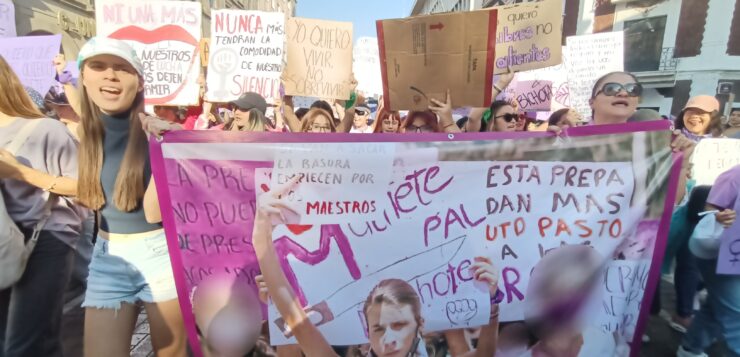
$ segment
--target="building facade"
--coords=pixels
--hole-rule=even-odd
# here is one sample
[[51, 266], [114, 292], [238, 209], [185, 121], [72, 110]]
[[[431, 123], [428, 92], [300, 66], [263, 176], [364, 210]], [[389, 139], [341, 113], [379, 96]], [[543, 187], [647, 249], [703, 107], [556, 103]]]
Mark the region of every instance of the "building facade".
[[[683, 107], [690, 96], [702, 94], [716, 95], [724, 107], [740, 107], [740, 0], [563, 0], [563, 44], [567, 36], [587, 34], [610, 31], [625, 31], [625, 69], [635, 74], [646, 89], [641, 101], [640, 107], [654, 109], [665, 115], [676, 115]], [[459, 3], [470, 4], [469, 10], [516, 3], [533, 2], [539, 0], [485, 0], [471, 4], [462, 0], [416, 0], [411, 15], [453, 11]], [[732, 97], [728, 93], [717, 94], [721, 83], [724, 89], [731, 88], [735, 100], [729, 102]]]
[[[62, 50], [68, 60], [76, 60], [77, 53], [87, 40], [95, 35], [95, 0], [14, 0], [16, 27], [17, 36], [40, 34], [62, 34]], [[295, 14], [296, 0], [195, 0], [202, 4], [203, 14], [203, 36], [209, 36], [210, 28], [210, 9], [228, 8], [283, 12], [291, 16]]]

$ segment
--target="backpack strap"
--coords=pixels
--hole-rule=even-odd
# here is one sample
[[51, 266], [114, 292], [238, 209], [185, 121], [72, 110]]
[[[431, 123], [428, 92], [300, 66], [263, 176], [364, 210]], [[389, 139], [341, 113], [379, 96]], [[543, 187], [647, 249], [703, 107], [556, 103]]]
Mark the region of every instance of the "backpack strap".
[[11, 142], [5, 149], [15, 156], [17, 152], [23, 145], [30, 136], [35, 129], [42, 120], [40, 119], [19, 119], [21, 120], [25, 120], [27, 121]]

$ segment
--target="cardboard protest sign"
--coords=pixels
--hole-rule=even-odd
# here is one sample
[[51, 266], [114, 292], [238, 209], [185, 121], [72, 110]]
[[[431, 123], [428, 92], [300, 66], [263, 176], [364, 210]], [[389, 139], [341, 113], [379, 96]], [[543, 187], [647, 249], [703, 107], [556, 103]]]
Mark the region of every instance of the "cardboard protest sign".
[[7, 37], [16, 37], [15, 11], [13, 2], [10, 0], [0, 0], [0, 38]]
[[350, 85], [352, 73], [353, 30], [352, 23], [293, 17], [287, 21], [287, 64], [283, 74], [285, 78], [285, 94], [292, 95], [338, 99], [350, 99]]
[[[365, 216], [335, 215], [333, 224], [276, 226], [273, 236], [276, 257], [304, 309], [318, 318], [312, 320], [331, 344], [366, 344], [377, 331], [368, 328], [378, 316], [368, 315], [363, 303], [377, 285], [397, 285], [413, 292], [413, 301], [418, 301], [423, 332], [486, 324], [490, 300], [499, 304], [501, 322], [518, 322], [539, 341], [549, 338], [529, 324], [534, 321], [555, 329], [567, 323], [582, 326], [573, 337], [583, 338], [582, 355], [639, 355], [640, 339], [648, 317], [648, 308], [660, 276], [660, 268], [680, 167], [670, 154], [670, 123], [659, 121], [614, 126], [569, 129], [569, 141], [553, 146], [556, 139], [545, 133], [524, 134], [515, 140], [494, 132], [485, 141], [449, 140], [446, 135], [411, 135], [403, 138], [383, 137], [380, 142], [360, 142], [349, 136], [333, 136], [325, 144], [306, 134], [285, 140], [283, 136], [267, 134], [258, 137], [221, 132], [175, 132], [151, 143], [152, 161], [179, 297], [192, 348], [198, 353], [203, 335], [198, 335], [190, 295], [221, 274], [234, 277], [242, 291], [256, 291], [257, 259], [250, 243], [257, 195], [270, 189], [282, 146], [300, 141], [305, 155], [323, 153], [328, 143], [348, 145], [346, 159], [382, 144], [395, 146], [391, 182], [377, 183], [385, 188]], [[490, 258], [499, 273], [498, 291], [492, 296], [470, 276], [470, 268], [478, 255]], [[267, 308], [272, 343], [283, 344], [293, 341], [281, 317], [270, 304]], [[358, 186], [344, 181], [333, 189], [350, 198]], [[299, 186], [287, 195], [287, 200], [300, 200]], [[562, 314], [562, 303], [577, 301], [566, 314]], [[198, 325], [200, 332], [212, 328]]]
[[696, 185], [712, 185], [719, 175], [740, 163], [740, 140], [728, 138], [708, 138], [700, 141], [697, 145], [691, 158], [691, 161], [693, 165], [691, 178], [696, 181]]
[[596, 80], [601, 76], [610, 72], [624, 70], [624, 34], [620, 31], [578, 36], [567, 37], [568, 77], [570, 105], [585, 118], [591, 117], [591, 109], [588, 102], [591, 98], [591, 91]]
[[493, 7], [498, 10], [498, 18], [496, 46], [495, 74], [506, 72], [509, 66], [515, 71], [521, 71], [552, 66], [561, 63], [561, 49], [563, 16], [562, 15], [562, 3], [558, 0], [546, 0], [541, 2], [521, 3], [497, 7]]
[[55, 82], [56, 71], [52, 63], [52, 61], [59, 52], [61, 43], [61, 35], [51, 35], [49, 36], [35, 36], [4, 38], [0, 38], [0, 54], [8, 63], [19, 78], [22, 84], [32, 88], [38, 92], [43, 97]]
[[213, 10], [211, 24], [210, 58], [208, 66], [207, 86], [208, 90], [206, 96], [210, 101], [227, 102], [234, 100], [246, 92], [257, 92], [270, 102], [280, 97], [280, 77], [282, 69], [284, 38], [284, 14], [275, 12], [248, 11], [242, 10]]
[[144, 69], [146, 104], [151, 105], [197, 105], [199, 101], [199, 86], [197, 82], [200, 71], [199, 43], [201, 36], [201, 6], [198, 2], [184, 1], [148, 1], [144, 2], [127, 0], [96, 0], [96, 23], [97, 35], [126, 41], [135, 49]]
[[484, 107], [490, 105], [491, 99], [497, 14], [495, 10], [484, 11], [460, 12], [413, 17], [404, 19], [380, 20], [376, 21], [383, 78], [385, 107], [394, 110], [426, 110], [430, 104], [430, 97], [444, 102], [449, 88], [453, 107]]
[[562, 62], [558, 65], [542, 68], [520, 72], [516, 73], [516, 79], [520, 80], [541, 81], [545, 80], [552, 82], [552, 92], [551, 107], [547, 111], [555, 111], [570, 106], [570, 96], [568, 84], [567, 61], [567, 51], [565, 47], [562, 47]]

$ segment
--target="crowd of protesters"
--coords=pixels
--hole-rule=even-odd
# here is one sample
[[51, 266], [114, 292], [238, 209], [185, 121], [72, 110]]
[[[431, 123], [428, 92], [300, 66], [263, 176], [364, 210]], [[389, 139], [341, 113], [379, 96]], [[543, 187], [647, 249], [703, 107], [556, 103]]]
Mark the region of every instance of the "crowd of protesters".
[[[250, 92], [229, 103], [209, 103], [206, 98], [199, 107], [156, 106], [151, 113], [145, 113], [143, 68], [134, 51], [123, 41], [99, 38], [89, 41], [79, 53], [80, 78], [72, 78], [61, 55], [55, 61], [58, 84], [43, 95], [23, 86], [3, 58], [0, 63], [0, 148], [7, 148], [29, 123], [40, 122], [17, 152], [0, 149], [0, 187], [9, 218], [28, 239], [38, 230], [38, 242], [20, 279], [0, 292], [0, 356], [61, 356], [60, 329], [64, 291], [70, 280], [83, 283], [85, 315], [84, 346], [86, 356], [127, 356], [140, 302], [149, 317], [153, 349], [158, 356], [186, 356], [186, 339], [149, 160], [147, 139], [172, 130], [213, 130], [259, 132], [383, 134], [527, 131], [544, 126], [558, 135], [570, 127], [586, 125], [618, 125], [633, 121], [664, 120], [657, 112], [638, 110], [643, 88], [635, 76], [627, 72], [607, 73], [594, 83], [590, 101], [592, 116], [586, 119], [570, 107], [553, 112], [548, 121], [531, 120], [512, 103], [495, 99], [488, 108], [472, 108], [462, 118], [453, 114], [454, 98], [432, 99], [428, 110], [401, 112], [384, 108], [382, 97], [376, 105], [356, 91], [357, 82], [353, 80], [350, 100], [318, 100], [306, 108], [298, 108], [290, 95], [271, 104], [259, 94]], [[689, 176], [691, 150], [704, 138], [740, 137], [740, 110], [734, 110], [728, 119], [722, 117], [718, 100], [714, 96], [700, 95], [691, 98], [675, 118], [672, 150], [684, 153], [682, 177], [672, 223], [665, 269], [674, 272], [677, 305], [670, 326], [685, 333], [679, 352], [679, 356], [700, 356], [715, 340], [724, 339], [732, 356], [740, 356], [740, 277], [715, 274], [716, 256], [698, 254], [689, 247], [689, 238], [701, 212], [714, 210], [717, 223], [734, 228], [735, 212], [740, 206], [740, 166], [725, 172], [713, 186], [695, 186]], [[410, 322], [414, 332], [408, 341], [391, 348], [370, 330], [370, 348], [342, 349], [330, 346], [298, 305], [279, 266], [271, 240], [272, 223], [281, 206], [280, 188], [259, 198], [253, 241], [263, 275], [261, 295], [270, 296], [300, 345], [280, 347], [276, 352], [257, 337], [238, 342], [254, 347], [251, 355], [312, 356], [357, 355], [419, 356], [418, 340], [426, 337], [421, 322]], [[498, 309], [494, 308], [489, 323], [481, 329], [473, 347], [463, 330], [444, 333], [451, 356], [493, 356], [499, 339]], [[369, 324], [380, 305], [419, 304], [404, 298], [402, 281], [376, 287], [363, 308]], [[482, 257], [475, 265], [475, 277], [496, 291], [498, 276], [492, 262]], [[573, 356], [572, 346], [547, 345], [542, 339], [529, 353], [533, 356]], [[512, 82], [513, 73], [501, 75], [493, 87], [495, 97]], [[213, 355], [231, 355], [215, 346], [203, 345]], [[219, 299], [200, 294], [193, 299]], [[42, 219], [46, 224], [40, 229], [34, 229]]]

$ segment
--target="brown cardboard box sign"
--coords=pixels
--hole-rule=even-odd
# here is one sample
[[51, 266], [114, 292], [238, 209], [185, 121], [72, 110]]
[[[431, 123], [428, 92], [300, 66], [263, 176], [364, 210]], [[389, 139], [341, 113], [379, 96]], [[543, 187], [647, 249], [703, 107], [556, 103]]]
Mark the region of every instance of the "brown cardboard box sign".
[[383, 78], [384, 106], [393, 110], [424, 110], [428, 108], [430, 97], [444, 102], [446, 90], [450, 90], [453, 107], [471, 106], [476, 107], [490, 106], [496, 42], [497, 10], [484, 10], [470, 12], [441, 14], [389, 20], [380, 20], [376, 22], [379, 46], [379, 53]]

